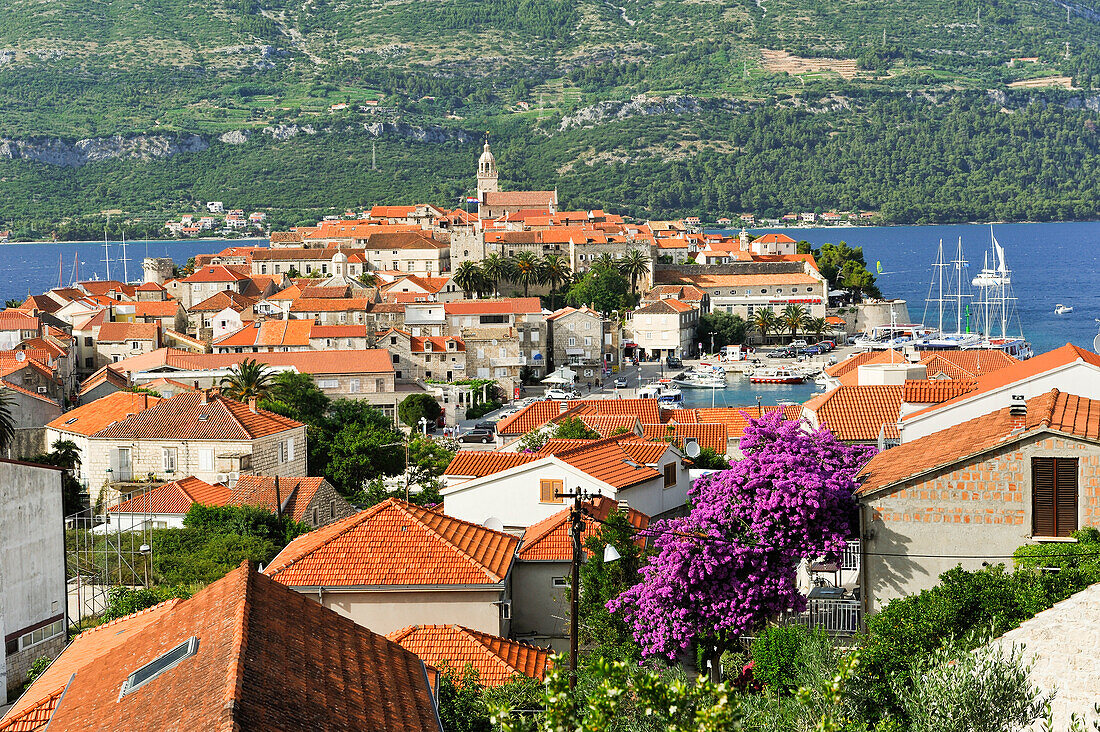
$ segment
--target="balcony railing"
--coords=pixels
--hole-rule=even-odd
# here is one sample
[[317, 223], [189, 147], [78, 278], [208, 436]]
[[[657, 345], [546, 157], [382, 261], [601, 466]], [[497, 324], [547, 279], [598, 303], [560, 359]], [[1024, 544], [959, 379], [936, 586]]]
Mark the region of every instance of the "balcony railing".
[[527, 366], [527, 358], [524, 356], [514, 356], [516, 357], [492, 358], [489, 360], [492, 367], [504, 367]]
[[853, 599], [810, 599], [807, 604], [807, 611], [801, 614], [787, 616], [784, 622], [804, 625], [810, 628], [819, 629], [830, 635], [852, 635], [859, 631], [862, 611], [860, 601]]

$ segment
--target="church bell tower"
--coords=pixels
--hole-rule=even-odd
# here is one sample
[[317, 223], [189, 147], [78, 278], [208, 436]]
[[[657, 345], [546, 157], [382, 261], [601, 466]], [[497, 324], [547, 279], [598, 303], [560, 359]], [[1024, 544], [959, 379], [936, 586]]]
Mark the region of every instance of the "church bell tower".
[[477, 184], [478, 198], [483, 204], [485, 200], [484, 193], [498, 192], [498, 173], [494, 157], [491, 152], [487, 133], [483, 150], [478, 162]]

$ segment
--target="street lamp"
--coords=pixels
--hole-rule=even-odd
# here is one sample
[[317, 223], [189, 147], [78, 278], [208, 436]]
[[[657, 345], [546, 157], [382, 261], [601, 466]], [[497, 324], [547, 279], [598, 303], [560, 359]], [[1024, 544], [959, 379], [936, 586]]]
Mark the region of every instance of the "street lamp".
[[142, 544], [139, 548], [139, 553], [144, 557], [145, 581], [145, 589], [148, 589], [150, 584], [149, 575], [149, 566], [151, 559], [151, 546], [147, 544]]

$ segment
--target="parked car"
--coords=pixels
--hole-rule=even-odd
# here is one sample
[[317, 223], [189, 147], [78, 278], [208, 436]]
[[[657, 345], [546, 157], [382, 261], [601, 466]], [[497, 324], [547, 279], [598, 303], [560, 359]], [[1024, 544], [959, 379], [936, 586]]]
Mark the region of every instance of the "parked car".
[[785, 348], [778, 348], [768, 352], [768, 357], [775, 358], [787, 358], [791, 357], [794, 353], [791, 349]]
[[491, 430], [474, 428], [465, 433], [459, 438], [460, 442], [467, 443], [479, 443], [488, 444], [494, 441], [494, 434]]
[[614, 384], [616, 389], [623, 388], [627, 388], [628, 383], [626, 378], [621, 376], [616, 378]]
[[819, 345], [814, 345], [803, 348], [799, 350], [799, 354], [805, 356], [810, 356], [819, 355], [825, 352], [826, 349]]
[[474, 429], [483, 430], [487, 430], [495, 432], [496, 426], [496, 422], [492, 421], [480, 421], [475, 424]]
[[808, 342], [802, 339], [793, 340], [789, 345], [793, 349], [804, 348], [808, 346]]
[[836, 346], [835, 341], [831, 340], [822, 340], [816, 345], [821, 345], [826, 347], [830, 351], [835, 350]]
[[554, 389], [548, 389], [545, 394], [546, 399], [553, 400], [565, 400], [578, 398], [580, 396], [576, 391], [553, 388]]
[[683, 367], [683, 363], [681, 359], [673, 356], [666, 357], [666, 367], [671, 368], [677, 369]]

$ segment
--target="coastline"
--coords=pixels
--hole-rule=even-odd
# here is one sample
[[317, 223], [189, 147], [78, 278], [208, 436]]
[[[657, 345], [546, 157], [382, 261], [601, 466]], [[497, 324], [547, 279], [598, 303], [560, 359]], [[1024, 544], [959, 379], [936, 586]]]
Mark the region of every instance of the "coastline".
[[[149, 243], [168, 244], [178, 244], [198, 242], [269, 242], [269, 237], [252, 237], [236, 239], [228, 239], [221, 237], [196, 237], [184, 239], [135, 239], [126, 241], [127, 246]], [[96, 240], [58, 240], [12, 241], [1, 243], [0, 247], [5, 246], [32, 245], [41, 246], [95, 244], [100, 246], [104, 243], [102, 239]], [[122, 244], [121, 240], [107, 240], [108, 245]]]

